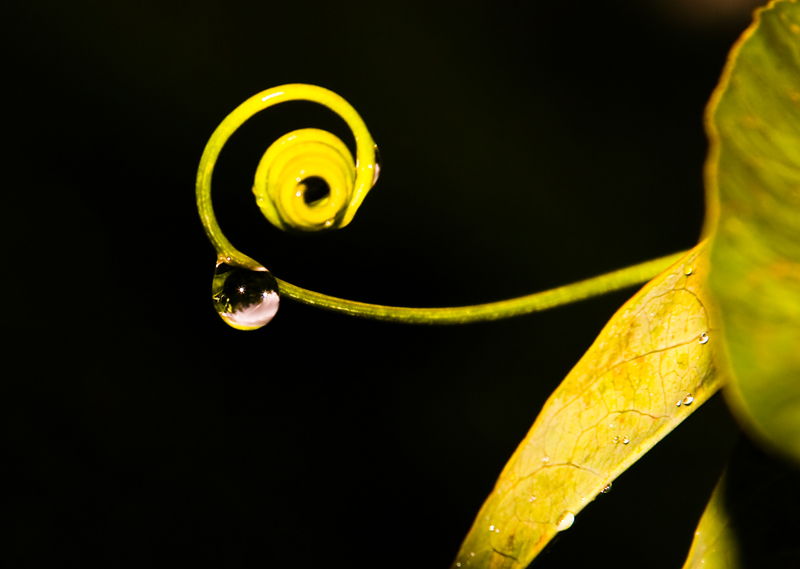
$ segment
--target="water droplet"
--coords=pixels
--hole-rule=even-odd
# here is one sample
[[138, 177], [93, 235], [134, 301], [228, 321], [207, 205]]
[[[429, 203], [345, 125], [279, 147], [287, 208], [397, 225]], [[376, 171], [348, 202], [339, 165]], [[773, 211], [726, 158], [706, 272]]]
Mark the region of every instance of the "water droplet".
[[496, 528], [495, 531], [497, 533], [499, 533], [500, 529], [499, 531], [499, 528]]
[[688, 276], [692, 274], [693, 270], [691, 266], [687, 266], [689, 267], [686, 267], [684, 272], [686, 276]]
[[470, 556], [474, 556], [475, 555], [473, 551], [472, 553], [471, 551]]
[[629, 444], [630, 440], [628, 437], [624, 437], [622, 441], [625, 445]]
[[612, 483], [610, 481], [608, 484], [604, 486], [604, 487], [601, 491], [601, 493], [606, 494], [610, 491], [612, 487]]
[[536, 501], [536, 497], [535, 495], [531, 495], [529, 498], [529, 502], [533, 502]]
[[236, 329], [245, 330], [254, 330], [266, 325], [275, 315], [279, 306], [278, 284], [269, 271], [254, 271], [220, 262], [215, 271], [212, 284], [212, 297], [215, 309], [225, 322]]
[[548, 456], [545, 456], [541, 458], [542, 463], [548, 463], [550, 459]]
[[676, 402], [676, 406], [679, 407], [680, 407], [682, 403], [680, 399], [679, 398]]
[[575, 519], [573, 513], [569, 511], [566, 511], [561, 514], [556, 524], [556, 531], [563, 531], [570, 528], [573, 524]]
[[709, 337], [707, 333], [705, 332], [703, 332], [700, 337], [699, 342], [701, 344], [705, 344], [709, 341]]
[[374, 185], [378, 180], [380, 174], [381, 166], [381, 157], [379, 149], [377, 145], [374, 145], [375, 157], [375, 162], [374, 175], [372, 184]]
[[687, 395], [683, 400], [683, 404], [687, 406], [691, 405], [693, 403], [694, 399], [692, 395], [691, 394], [687, 394]]
[[489, 529], [490, 531], [494, 531], [495, 527], [494, 525], [490, 525]]
[[457, 567], [461, 567], [461, 563], [459, 562], [457, 562], [456, 565]]
[[613, 439], [613, 441], [616, 445], [619, 442], [620, 438], [619, 436], [615, 436]]

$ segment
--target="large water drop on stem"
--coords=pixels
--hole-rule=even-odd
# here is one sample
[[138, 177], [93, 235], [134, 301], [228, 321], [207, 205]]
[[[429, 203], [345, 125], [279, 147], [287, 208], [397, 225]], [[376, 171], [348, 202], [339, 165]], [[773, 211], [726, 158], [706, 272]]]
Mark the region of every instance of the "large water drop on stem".
[[269, 323], [276, 313], [279, 306], [278, 284], [269, 271], [255, 271], [219, 262], [214, 273], [212, 288], [212, 297], [215, 309], [223, 320], [232, 327], [241, 330], [255, 330]]

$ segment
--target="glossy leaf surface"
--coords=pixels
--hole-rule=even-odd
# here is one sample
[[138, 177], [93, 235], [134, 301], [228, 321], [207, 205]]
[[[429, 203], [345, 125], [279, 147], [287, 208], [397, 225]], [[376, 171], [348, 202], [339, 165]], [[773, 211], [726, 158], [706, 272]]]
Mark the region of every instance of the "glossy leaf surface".
[[642, 289], [614, 315], [587, 352], [545, 404], [528, 435], [511, 458], [473, 525], [452, 567], [519, 568], [526, 567], [556, 533], [569, 527], [577, 513], [610, 483], [716, 391], [722, 382], [714, 364], [716, 323], [708, 301], [708, 291], [705, 283], [707, 246], [704, 242]]
[[749, 567], [796, 567], [800, 554], [800, 544], [796, 537], [800, 531], [800, 521], [796, 513], [800, 507], [800, 493], [796, 490], [800, 484], [800, 473], [777, 460], [766, 455], [743, 436], [738, 442], [724, 474], [717, 486], [700, 522], [684, 569], [741, 569]]
[[719, 305], [733, 384], [726, 393], [734, 409], [755, 435], [800, 462], [800, 334], [800, 6], [792, 0], [775, 2], [763, 10], [732, 52], [724, 76], [709, 106], [708, 126], [712, 149], [706, 171], [710, 214], [706, 231], [713, 232], [710, 287]]

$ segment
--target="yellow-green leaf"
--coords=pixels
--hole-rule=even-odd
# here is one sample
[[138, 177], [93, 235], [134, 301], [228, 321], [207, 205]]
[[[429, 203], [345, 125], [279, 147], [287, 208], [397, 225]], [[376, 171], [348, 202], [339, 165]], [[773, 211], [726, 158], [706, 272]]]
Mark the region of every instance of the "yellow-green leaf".
[[712, 144], [707, 170], [709, 213], [707, 231], [712, 234], [710, 289], [718, 301], [732, 384], [725, 394], [734, 409], [754, 435], [800, 462], [800, 6], [792, 0], [774, 2], [757, 14], [756, 20], [733, 50], [722, 80], [709, 106], [707, 126]]
[[588, 351], [545, 404], [533, 426], [504, 469], [495, 488], [482, 507], [452, 567], [525, 568], [557, 532], [567, 529], [586, 504], [716, 391], [721, 382], [714, 363], [718, 331], [705, 284], [707, 248], [704, 242], [643, 288], [613, 316]]
[[800, 523], [797, 512], [800, 507], [800, 473], [777, 460], [765, 455], [743, 436], [737, 444], [724, 474], [720, 480], [699, 523], [684, 569], [742, 569], [750, 567], [796, 567], [800, 556], [800, 543], [797, 539]]

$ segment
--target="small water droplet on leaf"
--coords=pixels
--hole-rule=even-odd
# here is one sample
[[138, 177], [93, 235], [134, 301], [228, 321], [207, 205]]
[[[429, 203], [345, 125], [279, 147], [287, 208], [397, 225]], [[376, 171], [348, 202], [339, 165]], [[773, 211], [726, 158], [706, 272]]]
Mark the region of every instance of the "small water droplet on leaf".
[[684, 274], [687, 276], [691, 275], [693, 272], [693, 270], [691, 266], [689, 266], [685, 268]]
[[709, 335], [705, 332], [703, 332], [700, 336], [699, 343], [702, 344], [706, 344], [709, 340]]
[[683, 400], [683, 404], [687, 406], [691, 405], [693, 403], [694, 399], [692, 395], [691, 394], [687, 394], [685, 398]]
[[573, 524], [575, 519], [573, 513], [569, 511], [566, 511], [561, 514], [556, 524], [556, 531], [560, 532], [570, 528]]
[[628, 437], [624, 437], [623, 441], [622, 441], [625, 445], [629, 444], [630, 440]]
[[601, 491], [601, 493], [606, 494], [610, 491], [612, 487], [612, 483], [610, 481]]

